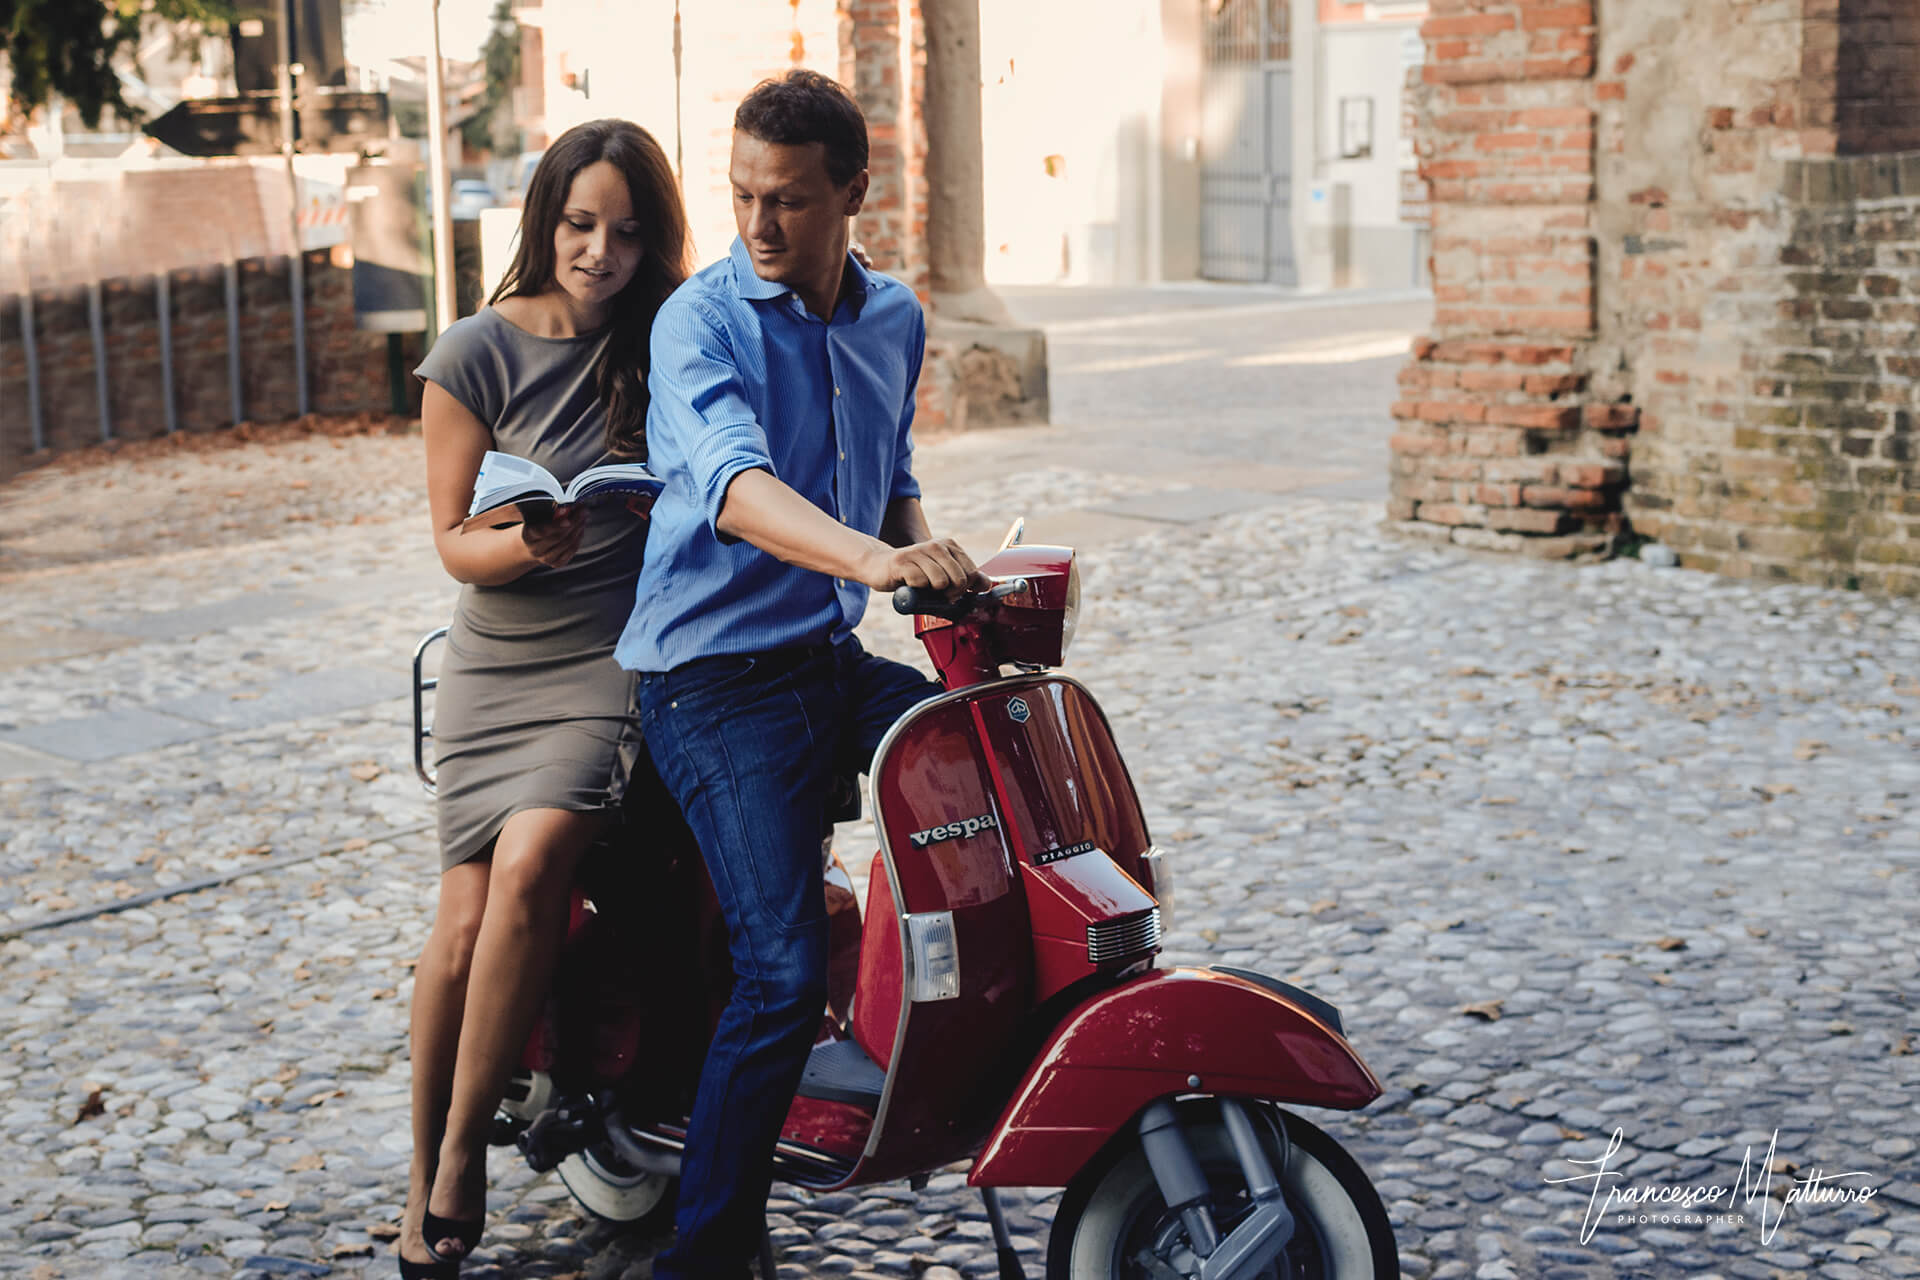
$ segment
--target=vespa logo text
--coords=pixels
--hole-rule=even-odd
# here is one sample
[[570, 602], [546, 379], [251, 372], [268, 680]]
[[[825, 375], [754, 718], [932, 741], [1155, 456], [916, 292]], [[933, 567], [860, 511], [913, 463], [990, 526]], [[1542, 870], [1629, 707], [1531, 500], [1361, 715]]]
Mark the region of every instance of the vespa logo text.
[[911, 834], [910, 839], [916, 847], [925, 847], [931, 844], [949, 840], [969, 838], [983, 831], [995, 829], [998, 825], [992, 813], [936, 826]]

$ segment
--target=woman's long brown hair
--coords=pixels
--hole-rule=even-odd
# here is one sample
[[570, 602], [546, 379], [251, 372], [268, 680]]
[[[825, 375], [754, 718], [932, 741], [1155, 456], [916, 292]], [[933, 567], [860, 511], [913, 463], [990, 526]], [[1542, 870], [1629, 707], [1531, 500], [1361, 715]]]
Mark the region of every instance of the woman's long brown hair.
[[689, 274], [690, 240], [685, 210], [671, 165], [653, 135], [629, 121], [608, 118], [584, 123], [566, 131], [545, 151], [527, 187], [514, 256], [489, 300], [491, 305], [506, 297], [537, 295], [556, 285], [554, 237], [574, 177], [585, 168], [604, 159], [625, 175], [644, 253], [632, 280], [613, 300], [609, 337], [595, 370], [600, 397], [607, 406], [607, 450], [621, 457], [646, 458], [648, 338], [657, 309]]

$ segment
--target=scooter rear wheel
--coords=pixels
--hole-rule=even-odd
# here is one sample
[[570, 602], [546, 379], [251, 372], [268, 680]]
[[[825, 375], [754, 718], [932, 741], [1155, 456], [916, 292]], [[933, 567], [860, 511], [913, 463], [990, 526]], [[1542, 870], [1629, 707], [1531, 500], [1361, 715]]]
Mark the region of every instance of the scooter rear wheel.
[[636, 1232], [666, 1231], [672, 1225], [677, 1199], [678, 1179], [662, 1174], [632, 1170], [601, 1143], [564, 1159], [554, 1171], [582, 1207], [602, 1220], [622, 1224]]
[[[1257, 1109], [1284, 1126], [1288, 1146], [1282, 1166], [1277, 1142], [1271, 1149], [1287, 1206], [1297, 1219], [1294, 1234], [1281, 1255], [1262, 1274], [1264, 1280], [1396, 1280], [1400, 1273], [1393, 1229], [1378, 1195], [1357, 1163], [1331, 1137], [1299, 1117], [1264, 1103]], [[1051, 1230], [1046, 1280], [1182, 1280], [1197, 1269], [1177, 1214], [1167, 1209], [1137, 1139], [1103, 1164], [1087, 1171], [1065, 1194]], [[1211, 1208], [1222, 1235], [1252, 1207], [1237, 1160], [1217, 1111], [1205, 1104], [1181, 1104], [1182, 1127], [1214, 1193]]]

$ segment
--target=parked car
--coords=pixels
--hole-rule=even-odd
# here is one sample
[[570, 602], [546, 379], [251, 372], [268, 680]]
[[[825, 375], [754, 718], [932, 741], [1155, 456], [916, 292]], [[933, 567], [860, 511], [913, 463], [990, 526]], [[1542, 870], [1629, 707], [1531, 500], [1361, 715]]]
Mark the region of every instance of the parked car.
[[510, 203], [517, 205], [522, 203], [533, 173], [544, 154], [544, 149], [519, 153], [514, 159], [506, 187]]
[[476, 179], [457, 179], [451, 185], [449, 216], [456, 221], [470, 221], [477, 220], [482, 209], [493, 207], [499, 203], [496, 194], [486, 182]]

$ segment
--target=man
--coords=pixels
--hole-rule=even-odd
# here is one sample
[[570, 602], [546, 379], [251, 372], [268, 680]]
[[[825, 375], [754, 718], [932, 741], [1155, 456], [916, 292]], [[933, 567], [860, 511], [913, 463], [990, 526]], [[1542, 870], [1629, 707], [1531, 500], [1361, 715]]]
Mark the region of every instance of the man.
[[736, 984], [703, 1068], [682, 1174], [675, 1246], [655, 1266], [659, 1277], [741, 1277], [759, 1239], [774, 1147], [825, 1007], [828, 941], [820, 851], [829, 782], [836, 771], [864, 767], [888, 726], [938, 687], [911, 668], [867, 655], [852, 634], [873, 588], [984, 588], [987, 580], [955, 543], [930, 537], [910, 468], [913, 399], [925, 344], [925, 324], [913, 292], [849, 257], [849, 219], [859, 212], [868, 186], [866, 122], [848, 93], [825, 76], [800, 70], [756, 87], [736, 111], [730, 175], [739, 237], [728, 258], [695, 275], [662, 306], [652, 332], [650, 463], [668, 482], [653, 514], [635, 610], [615, 653], [622, 666], [640, 673], [637, 698], [649, 751], [701, 844], [728, 927]]

